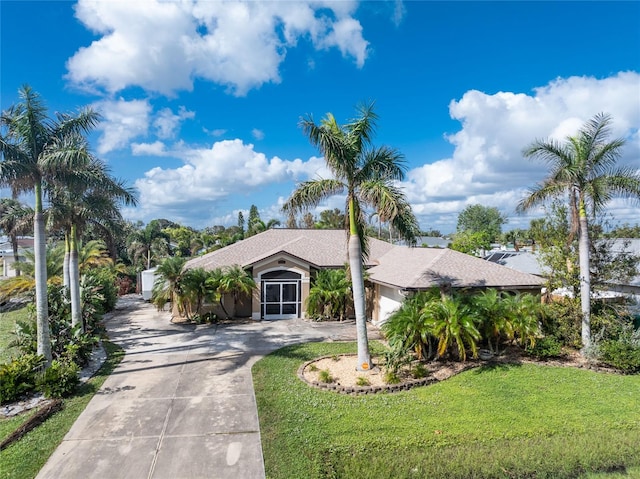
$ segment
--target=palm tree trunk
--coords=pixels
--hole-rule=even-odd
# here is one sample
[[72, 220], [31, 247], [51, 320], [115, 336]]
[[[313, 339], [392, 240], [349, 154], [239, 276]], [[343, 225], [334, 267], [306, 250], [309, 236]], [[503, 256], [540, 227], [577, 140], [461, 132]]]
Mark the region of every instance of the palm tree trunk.
[[63, 285], [67, 291], [70, 286], [70, 274], [69, 270], [70, 254], [70, 244], [68, 234], [65, 234], [65, 253], [63, 263]]
[[14, 267], [16, 277], [21, 275], [20, 269], [19, 248], [17, 236], [16, 232], [12, 232], [9, 236], [11, 241], [14, 260]]
[[590, 275], [589, 238], [587, 217], [584, 202], [580, 201], [579, 220], [579, 258], [580, 280], [581, 307], [582, 313], [582, 338], [583, 348], [589, 347], [591, 342], [590, 313], [590, 300], [591, 286]]
[[82, 320], [82, 316], [80, 296], [79, 273], [79, 257], [77, 239], [77, 233], [76, 226], [72, 224], [71, 228], [69, 245], [70, 249], [69, 262], [69, 281], [70, 297], [71, 313], [72, 327], [80, 327], [84, 332], [84, 326]]
[[349, 259], [352, 283], [354, 306], [356, 317], [357, 348], [358, 352], [358, 364], [357, 369], [361, 371], [366, 371], [370, 369], [371, 363], [366, 324], [364, 282], [361, 245], [356, 226], [355, 215], [353, 204], [353, 200], [350, 200], [349, 210], [350, 220], [350, 234], [348, 246]]
[[47, 280], [46, 257], [45, 230], [42, 203], [42, 186], [40, 182], [36, 182], [34, 189], [35, 197], [34, 220], [34, 252], [35, 272], [34, 272], [36, 287], [36, 313], [37, 335], [37, 354], [42, 355], [45, 359], [45, 367], [49, 367], [52, 360], [50, 333], [48, 317]]

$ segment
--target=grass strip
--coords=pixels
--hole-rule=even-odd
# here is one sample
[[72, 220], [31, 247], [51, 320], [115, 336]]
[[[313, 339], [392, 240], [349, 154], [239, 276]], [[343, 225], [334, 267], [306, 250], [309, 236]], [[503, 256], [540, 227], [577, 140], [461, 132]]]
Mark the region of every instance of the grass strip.
[[551, 367], [528, 364], [476, 368], [439, 383], [399, 393], [361, 396], [347, 396], [311, 388], [296, 377], [296, 370], [303, 362], [324, 355], [355, 352], [355, 343], [307, 343], [278, 350], [256, 363], [253, 372], [267, 476], [271, 479], [304, 477], [313, 478], [348, 477], [376, 478], [433, 477], [576, 477], [598, 471], [627, 473], [640, 467], [637, 445], [640, 441], [640, 411], [637, 400], [640, 395], [640, 376], [625, 376], [572, 368]]
[[[107, 355], [107, 359], [99, 371], [88, 381], [80, 385], [75, 395], [64, 400], [63, 409], [52, 416], [39, 426], [26, 434], [22, 438], [5, 449], [0, 455], [0, 479], [27, 479], [34, 478], [60, 443], [78, 417], [86, 407], [91, 399], [124, 356], [124, 351], [118, 346], [105, 340], [104, 345]], [[6, 421], [0, 421], [0, 439], [4, 439], [36, 412], [12, 419], [3, 424]], [[8, 426], [13, 428], [7, 433]]]

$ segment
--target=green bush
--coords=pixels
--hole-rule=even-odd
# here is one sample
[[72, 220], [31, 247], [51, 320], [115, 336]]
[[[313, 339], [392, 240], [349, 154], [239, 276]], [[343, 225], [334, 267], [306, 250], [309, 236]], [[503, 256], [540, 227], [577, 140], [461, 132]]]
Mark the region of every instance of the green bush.
[[573, 299], [567, 298], [551, 302], [545, 309], [546, 313], [542, 321], [542, 330], [545, 336], [555, 336], [563, 345], [578, 349], [582, 347], [581, 332], [581, 326], [582, 316], [579, 302]]
[[96, 287], [101, 296], [101, 300], [98, 302], [100, 313], [103, 314], [114, 310], [117, 301], [118, 293], [118, 289], [116, 285], [117, 276], [112, 269], [106, 267], [91, 271], [85, 275], [83, 283], [87, 284], [88, 278], [92, 278], [91, 285]]
[[606, 364], [611, 366], [627, 374], [631, 374], [640, 372], [640, 346], [633, 343], [628, 337], [624, 337], [617, 340], [611, 340], [602, 342], [599, 347], [600, 353], [600, 360]]
[[78, 375], [79, 367], [71, 361], [62, 361], [54, 360], [49, 368], [45, 370], [42, 374], [38, 376], [37, 383], [37, 388], [44, 393], [46, 397], [53, 398], [60, 398], [70, 396], [76, 389], [80, 381]]
[[544, 359], [557, 358], [563, 356], [562, 344], [559, 339], [553, 336], [546, 336], [536, 341], [534, 346], [525, 348], [525, 350], [529, 355], [539, 359]]
[[18, 399], [24, 394], [33, 392], [36, 388], [36, 373], [44, 365], [44, 357], [33, 354], [24, 354], [8, 363], [0, 365], [0, 404], [12, 402]]

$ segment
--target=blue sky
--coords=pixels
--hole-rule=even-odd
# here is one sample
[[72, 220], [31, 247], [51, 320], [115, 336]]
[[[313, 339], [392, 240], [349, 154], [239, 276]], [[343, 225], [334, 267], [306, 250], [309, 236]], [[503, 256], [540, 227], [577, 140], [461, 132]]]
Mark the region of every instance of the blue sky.
[[[161, 217], [199, 228], [216, 224], [234, 224], [238, 214], [256, 203], [264, 220], [280, 216], [279, 208], [298, 182], [329, 174], [297, 125], [301, 115], [312, 114], [317, 121], [330, 111], [342, 122], [349, 120], [359, 102], [374, 100], [380, 117], [375, 144], [392, 146], [404, 153], [409, 173], [402, 185], [423, 227], [453, 232], [458, 214], [468, 204], [480, 203], [500, 208], [509, 218], [509, 227], [527, 227], [530, 217], [515, 215], [514, 208], [526, 189], [544, 176], [543, 166], [522, 159], [521, 150], [535, 138], [565, 138], [596, 113], [606, 112], [614, 116], [613, 134], [628, 140], [621, 163], [640, 167], [640, 2], [447, 2], [349, 1], [224, 3], [209, 1], [170, 2], [44, 1], [1, 1], [0, 100], [2, 110], [17, 101], [17, 88], [27, 82], [44, 97], [51, 111], [69, 112], [88, 104], [102, 112], [104, 120], [91, 139], [95, 152], [109, 163], [113, 173], [139, 188], [140, 206], [124, 211], [127, 219], [147, 221]], [[616, 199], [610, 209], [617, 221], [634, 223], [640, 220], [637, 208]], [[343, 206], [343, 198], [336, 197], [317, 209]]]

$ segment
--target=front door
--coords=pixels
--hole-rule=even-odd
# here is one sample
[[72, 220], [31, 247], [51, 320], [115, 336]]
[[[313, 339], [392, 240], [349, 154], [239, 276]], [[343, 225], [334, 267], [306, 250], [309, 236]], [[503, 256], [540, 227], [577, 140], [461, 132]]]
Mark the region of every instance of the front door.
[[287, 319], [299, 317], [299, 281], [265, 281], [263, 284], [263, 315], [264, 319]]

